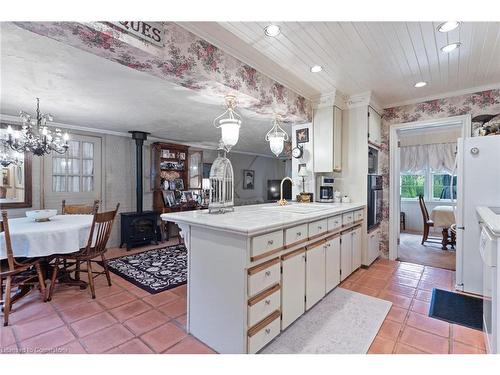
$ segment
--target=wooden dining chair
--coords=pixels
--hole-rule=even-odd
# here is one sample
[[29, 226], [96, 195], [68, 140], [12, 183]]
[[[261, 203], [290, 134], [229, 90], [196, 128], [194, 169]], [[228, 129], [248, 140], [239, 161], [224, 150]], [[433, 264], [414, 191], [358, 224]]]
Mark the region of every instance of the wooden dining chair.
[[72, 215], [81, 214], [94, 214], [97, 210], [99, 204], [99, 200], [94, 200], [93, 205], [79, 204], [66, 205], [66, 200], [62, 200], [62, 215], [69, 215], [74, 214]]
[[[88, 276], [88, 281], [93, 300], [95, 297], [94, 279], [100, 275], [105, 274], [110, 287], [112, 285], [105, 255], [107, 243], [109, 239], [115, 218], [120, 205], [118, 202], [115, 210], [101, 213], [97, 213], [97, 208], [95, 211], [87, 244], [85, 247], [74, 253], [57, 255], [55, 261], [47, 300], [51, 300], [54, 290], [55, 284], [61, 263], [61, 261], [68, 261], [62, 265], [67, 273], [75, 272], [75, 278], [79, 281], [80, 272], [87, 272]], [[103, 271], [98, 271], [94, 272], [92, 269], [92, 263], [102, 261]], [[86, 263], [86, 269], [80, 269], [80, 263]], [[98, 261], [94, 258], [100, 258]]]
[[[0, 261], [0, 299], [4, 316], [4, 326], [8, 325], [9, 315], [12, 309], [12, 305], [29, 291], [29, 286], [38, 285], [44, 302], [47, 300], [46, 293], [45, 281], [42, 273], [39, 259], [26, 259], [14, 258], [9, 228], [7, 211], [1, 211], [2, 220], [0, 223], [0, 233], [4, 233], [4, 238], [7, 258]], [[22, 287], [20, 291], [12, 297], [12, 289]], [[5, 293], [4, 290], [4, 278], [5, 280]]]
[[423, 245], [424, 243], [428, 241], [430, 228], [434, 226], [434, 222], [433, 221], [429, 219], [429, 216], [428, 211], [425, 204], [423, 195], [419, 195], [419, 203], [422, 215], [423, 221], [423, 227], [424, 227], [422, 239], [421, 244]]

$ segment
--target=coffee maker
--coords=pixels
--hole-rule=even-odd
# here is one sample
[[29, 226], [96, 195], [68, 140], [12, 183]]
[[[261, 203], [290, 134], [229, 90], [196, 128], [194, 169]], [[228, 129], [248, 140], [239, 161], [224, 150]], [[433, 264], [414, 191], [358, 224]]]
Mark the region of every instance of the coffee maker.
[[319, 192], [317, 196], [318, 202], [325, 203], [333, 203], [334, 199], [334, 178], [332, 177], [325, 176], [321, 176], [320, 175], [318, 184], [319, 188]]

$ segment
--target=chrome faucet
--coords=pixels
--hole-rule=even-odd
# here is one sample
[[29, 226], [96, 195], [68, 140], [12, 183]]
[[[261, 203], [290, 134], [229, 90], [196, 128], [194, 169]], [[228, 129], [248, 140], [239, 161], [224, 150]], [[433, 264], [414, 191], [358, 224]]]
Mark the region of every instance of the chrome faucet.
[[284, 199], [283, 198], [283, 185], [284, 181], [289, 180], [293, 187], [294, 183], [293, 180], [289, 177], [287, 176], [281, 180], [280, 187], [280, 199], [277, 203], [281, 206], [287, 205], [289, 203]]

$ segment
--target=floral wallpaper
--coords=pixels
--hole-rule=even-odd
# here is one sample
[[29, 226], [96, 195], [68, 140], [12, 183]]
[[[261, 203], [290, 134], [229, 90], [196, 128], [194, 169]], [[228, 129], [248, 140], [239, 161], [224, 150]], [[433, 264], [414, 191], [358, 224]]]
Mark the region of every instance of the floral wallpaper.
[[[384, 255], [388, 257], [389, 249], [388, 233], [389, 229], [389, 183], [390, 179], [389, 172], [389, 130], [391, 125], [408, 122], [421, 121], [432, 119], [444, 118], [458, 115], [471, 114], [472, 118], [478, 115], [487, 114], [500, 114], [500, 89], [495, 89], [459, 96], [437, 99], [419, 103], [385, 109], [382, 118], [382, 151], [379, 155], [381, 168], [381, 173], [383, 176], [383, 217], [381, 225], [382, 233], [382, 248]], [[481, 125], [480, 123], [472, 123], [472, 136], [478, 136]]]
[[287, 88], [219, 49], [215, 46], [189, 32], [177, 24], [170, 22], [163, 23], [165, 31], [165, 44], [164, 48], [146, 44], [120, 31], [105, 23], [95, 22], [84, 23], [68, 22], [14, 22], [17, 26], [40, 35], [45, 36], [126, 66], [133, 69], [148, 73], [184, 87], [198, 92], [211, 98], [220, 97], [220, 103], [223, 104], [223, 96], [230, 94], [237, 95], [239, 107], [250, 111], [253, 116], [268, 118], [279, 112], [287, 122], [301, 123], [310, 122], [312, 117], [312, 107], [309, 101]]

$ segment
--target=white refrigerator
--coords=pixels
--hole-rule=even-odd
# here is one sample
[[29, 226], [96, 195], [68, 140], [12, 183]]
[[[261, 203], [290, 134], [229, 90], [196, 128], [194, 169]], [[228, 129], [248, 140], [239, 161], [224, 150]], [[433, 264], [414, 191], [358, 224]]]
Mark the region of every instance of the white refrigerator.
[[457, 242], [457, 255], [456, 283], [457, 289], [476, 294], [483, 295], [483, 265], [479, 250], [480, 229], [479, 218], [476, 212], [476, 206], [500, 207], [500, 136], [487, 136], [458, 139], [457, 158], [457, 200], [456, 204]]

